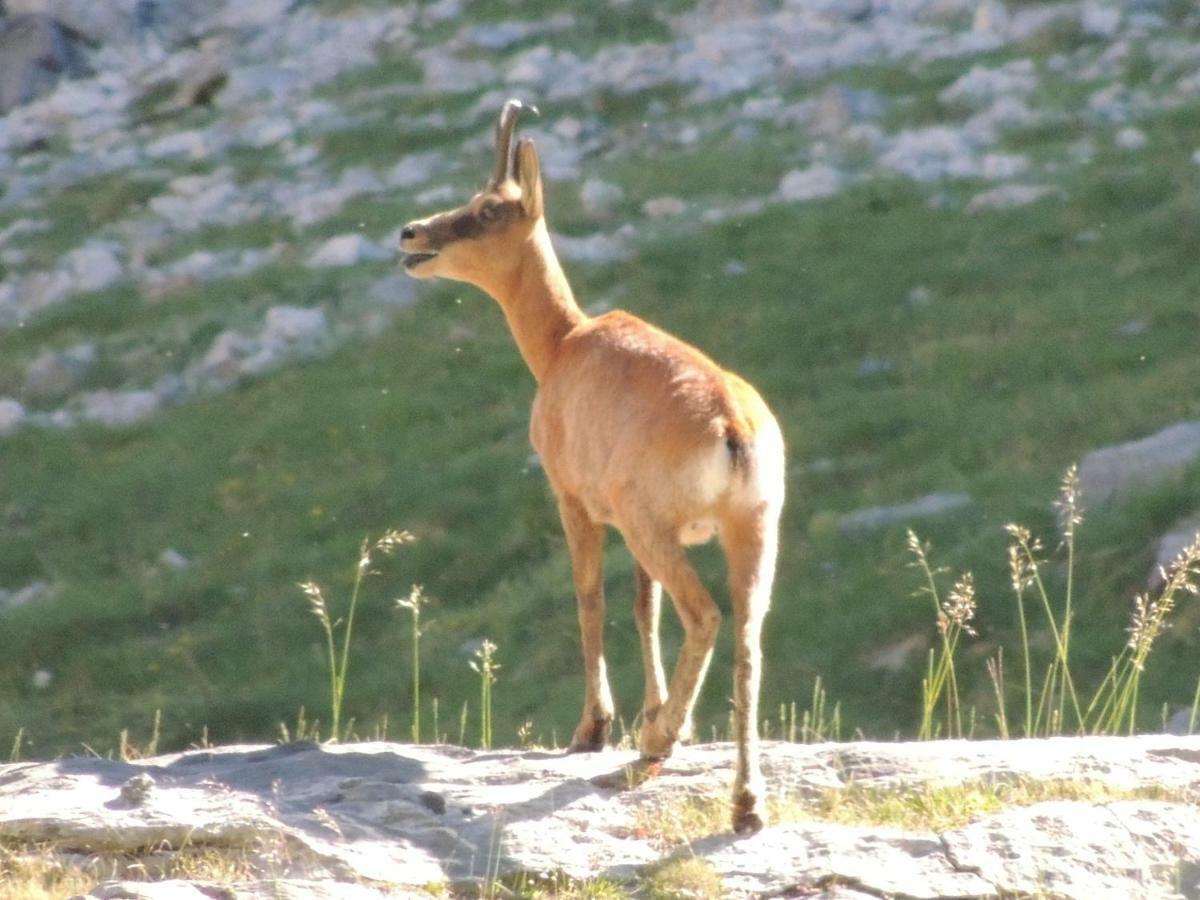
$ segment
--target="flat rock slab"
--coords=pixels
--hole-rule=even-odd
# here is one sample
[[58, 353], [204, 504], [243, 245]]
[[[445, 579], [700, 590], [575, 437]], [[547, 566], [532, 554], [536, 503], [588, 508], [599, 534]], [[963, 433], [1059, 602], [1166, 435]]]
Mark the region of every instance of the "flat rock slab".
[[[1200, 897], [1200, 807], [1151, 799], [1108, 802], [1050, 801], [1001, 811], [943, 833], [798, 820], [740, 838], [721, 829], [681, 847], [667, 846], [654, 824], [697, 798], [724, 798], [731, 778], [732, 744], [684, 747], [650, 780], [633, 779], [638, 754], [626, 751], [573, 755], [544, 751], [475, 751], [454, 747], [371, 743], [323, 746], [301, 743], [272, 747], [229, 747], [128, 762], [83, 758], [0, 765], [0, 841], [53, 845], [67, 852], [140, 854], [191, 845], [256, 854], [273, 848], [286, 865], [273, 880], [224, 886], [237, 897], [414, 896], [437, 884], [473, 891], [490, 878], [559, 876], [632, 882], [679, 858], [702, 857], [721, 879], [724, 895], [955, 897]], [[1165, 736], [927, 743], [764, 744], [764, 764], [771, 792], [800, 803], [851, 786], [897, 791], [972, 782], [1087, 781], [1121, 792], [1151, 786], [1179, 796], [1200, 794], [1200, 737]], [[200, 882], [106, 883], [95, 889], [93, 898], [210, 897], [213, 887]]]

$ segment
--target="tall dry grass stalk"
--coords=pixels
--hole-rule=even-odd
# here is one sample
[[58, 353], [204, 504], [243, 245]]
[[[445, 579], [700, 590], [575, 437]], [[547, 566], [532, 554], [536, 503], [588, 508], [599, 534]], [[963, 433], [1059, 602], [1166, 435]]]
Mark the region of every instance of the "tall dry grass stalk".
[[[410, 610], [411, 616], [411, 635], [413, 654], [411, 676], [412, 711], [411, 738], [414, 744], [419, 744], [421, 740], [420, 713], [420, 616], [421, 608], [427, 601], [421, 586], [414, 584], [407, 598], [396, 599], [396, 607]], [[435, 722], [435, 743], [437, 738]]]
[[[368, 537], [363, 540], [354, 573], [351, 593], [345, 618], [334, 620], [330, 615], [328, 602], [321, 587], [311, 579], [298, 585], [309, 600], [310, 610], [319, 622], [326, 637], [326, 658], [329, 674], [331, 728], [330, 739], [336, 742], [344, 738], [341, 719], [350, 661], [350, 652], [353, 629], [360, 591], [364, 578], [369, 574], [376, 574], [371, 568], [376, 555], [388, 556], [401, 546], [412, 541], [413, 537], [409, 532], [395, 529], [386, 532], [378, 539], [372, 542]], [[340, 653], [335, 638], [335, 634], [340, 626], [342, 633]]]
[[[958, 644], [963, 634], [975, 635], [971, 624], [977, 608], [973, 576], [969, 571], [960, 577], [943, 600], [937, 585], [937, 577], [947, 570], [932, 567], [928, 557], [928, 545], [922, 543], [910, 528], [907, 533], [908, 548], [914, 559], [910, 564], [922, 572], [924, 583], [917, 593], [927, 595], [933, 604], [941, 643], [939, 649], [931, 649], [922, 686], [922, 716], [918, 736], [922, 741], [942, 736], [960, 738], [964, 736], [962, 712], [955, 661]], [[943, 705], [945, 710], [945, 720], [940, 725], [936, 718], [936, 710]]]
[[[1182, 594], [1200, 592], [1200, 534], [1162, 573], [1163, 586], [1156, 598], [1144, 593], [1135, 598], [1126, 644], [1111, 662], [1108, 671], [1084, 706], [1071, 661], [1071, 639], [1073, 627], [1077, 531], [1083, 522], [1077, 468], [1073, 466], [1065, 473], [1055, 505], [1066, 563], [1063, 590], [1055, 603], [1043, 574], [1048, 566], [1041, 541], [1024, 525], [1010, 524], [1004, 527], [1010, 538], [1007, 554], [1010, 582], [1015, 598], [1021, 649], [1021, 716], [1019, 727], [1008, 719], [1008, 685], [1002, 647], [986, 665], [996, 703], [995, 724], [1001, 737], [1009, 737], [1015, 727], [1024, 738], [1067, 734], [1104, 734], [1133, 733], [1136, 729], [1141, 674], [1157, 639], [1168, 626], [1168, 619]], [[932, 567], [927, 548], [910, 529], [907, 546], [925, 582], [918, 592], [932, 597], [942, 645], [930, 651], [922, 693], [921, 739], [964, 736], [955, 655], [962, 634], [974, 635], [970, 624], [977, 606], [971, 573], [963, 574], [943, 601], [936, 582], [946, 570]], [[1052, 640], [1053, 655], [1039, 673], [1031, 652], [1033, 620], [1040, 612], [1042, 626]], [[1189, 718], [1189, 732], [1194, 729], [1200, 709], [1200, 686], [1198, 682]], [[945, 719], [939, 721], [936, 711], [941, 708]]]
[[[492, 687], [497, 679], [495, 673], [502, 667], [494, 660], [494, 653], [499, 648], [488, 639], [484, 639], [475, 654], [476, 659], [469, 662], [470, 667], [480, 675], [480, 748], [492, 749], [493, 725]], [[466, 708], [464, 704], [464, 722], [466, 715]]]
[[[1135, 729], [1141, 676], [1156, 639], [1169, 627], [1168, 618], [1182, 594], [1200, 594], [1200, 534], [1161, 572], [1163, 586], [1157, 598], [1144, 593], [1136, 596], [1130, 624], [1127, 629], [1128, 639], [1120, 654], [1113, 658], [1109, 671], [1089, 705], [1088, 713], [1091, 730], [1107, 733], [1133, 733]], [[1197, 710], [1200, 705], [1200, 684], [1198, 684], [1189, 718], [1189, 733], [1194, 728]]]

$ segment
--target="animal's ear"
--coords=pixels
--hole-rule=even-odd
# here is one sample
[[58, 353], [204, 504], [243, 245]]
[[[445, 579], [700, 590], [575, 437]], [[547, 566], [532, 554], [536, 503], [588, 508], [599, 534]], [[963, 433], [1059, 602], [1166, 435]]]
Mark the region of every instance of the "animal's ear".
[[516, 162], [515, 171], [516, 179], [521, 189], [521, 204], [527, 216], [537, 219], [543, 215], [543, 194], [539, 159], [532, 140], [526, 138], [519, 141], [516, 150]]

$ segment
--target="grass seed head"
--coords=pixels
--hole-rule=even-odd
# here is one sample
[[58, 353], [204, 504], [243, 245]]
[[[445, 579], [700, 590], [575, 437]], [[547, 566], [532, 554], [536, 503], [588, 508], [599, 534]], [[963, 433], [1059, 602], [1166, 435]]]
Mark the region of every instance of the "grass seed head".
[[326, 628], [331, 627], [327, 604], [320, 586], [313, 581], [309, 580], [298, 585], [308, 598], [311, 611]]
[[1066, 472], [1061, 482], [1059, 495], [1054, 505], [1058, 515], [1060, 527], [1064, 540], [1069, 541], [1073, 540], [1076, 528], [1083, 523], [1083, 514], [1080, 495], [1080, 485], [1077, 465], [1072, 464]]
[[975, 636], [976, 632], [970, 624], [976, 614], [977, 602], [972, 572], [965, 572], [956, 582], [948, 594], [939, 611], [938, 622], [939, 631], [944, 634], [953, 624], [969, 635]]

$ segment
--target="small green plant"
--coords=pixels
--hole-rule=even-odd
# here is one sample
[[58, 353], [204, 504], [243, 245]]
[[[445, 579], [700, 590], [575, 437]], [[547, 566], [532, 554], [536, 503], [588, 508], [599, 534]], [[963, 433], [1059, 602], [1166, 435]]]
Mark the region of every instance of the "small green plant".
[[[427, 601], [421, 586], [414, 584], [407, 598], [396, 599], [396, 607], [410, 610], [411, 616], [411, 633], [413, 654], [411, 679], [412, 711], [411, 740], [415, 744], [419, 744], [421, 740], [420, 715], [420, 609]], [[437, 740], [436, 709], [436, 698], [435, 700], [435, 730], [434, 739]]]
[[151, 736], [145, 747], [139, 747], [130, 742], [128, 729], [122, 729], [119, 734], [118, 741], [118, 755], [121, 760], [128, 761], [149, 757], [157, 756], [161, 732], [161, 710], [156, 709], [154, 715]]
[[[492, 685], [496, 682], [496, 672], [501, 667], [494, 659], [494, 654], [497, 648], [490, 640], [484, 639], [475, 654], [476, 659], [469, 661], [470, 667], [480, 675], [480, 748], [490, 750], [492, 745], [493, 725]], [[466, 718], [466, 706], [464, 705], [463, 722]]]
[[711, 862], [701, 857], [689, 856], [675, 859], [656, 867], [645, 882], [646, 896], [655, 900], [685, 897], [703, 900], [720, 898], [726, 895], [720, 875]]
[[[828, 741], [839, 741], [841, 737], [841, 714], [840, 703], [834, 703], [832, 710], [828, 710], [828, 697], [822, 680], [819, 674], [814, 680], [813, 690], [809, 707], [805, 709], [797, 723], [795, 702], [789, 705], [788, 717], [787, 740], [794, 742], [798, 740], [803, 743], [820, 743]], [[784, 710], [781, 705], [781, 726]]]
[[955, 653], [962, 634], [975, 635], [970, 623], [975, 615], [976, 601], [973, 577], [970, 572], [963, 573], [943, 601], [937, 586], [936, 576], [946, 570], [932, 568], [928, 558], [928, 546], [922, 543], [911, 529], [907, 532], [908, 549], [915, 559], [912, 564], [922, 572], [925, 583], [917, 593], [927, 595], [933, 603], [941, 642], [940, 650], [930, 649], [926, 675], [922, 683], [922, 714], [918, 737], [922, 740], [929, 740], [942, 735], [942, 727], [936, 721], [935, 712], [944, 702], [945, 714], [944, 726], [946, 737], [957, 738], [964, 737], [962, 713], [955, 662]]
[[[361, 586], [366, 575], [370, 574], [373, 554], [389, 555], [399, 547], [414, 540], [408, 531], [390, 530], [373, 543], [367, 537], [362, 542], [358, 561], [355, 568], [351, 593], [345, 619], [332, 620], [330, 616], [328, 603], [320, 586], [311, 580], [301, 583], [300, 588], [308, 598], [311, 610], [320, 623], [326, 638], [326, 652], [330, 686], [330, 712], [331, 722], [330, 741], [342, 740], [341, 716], [350, 661], [350, 651], [354, 620]], [[335, 632], [342, 627], [342, 639], [340, 653], [335, 642]]]

